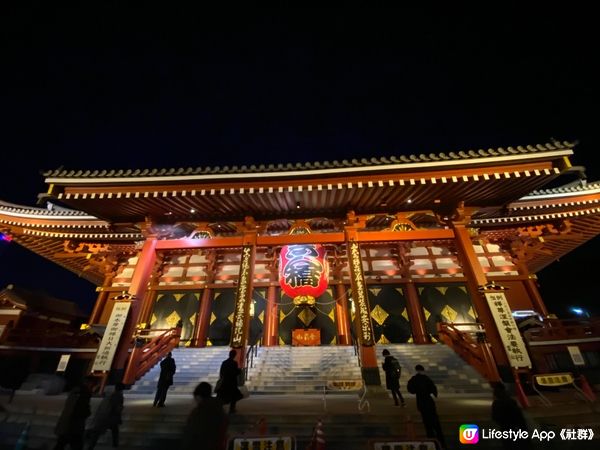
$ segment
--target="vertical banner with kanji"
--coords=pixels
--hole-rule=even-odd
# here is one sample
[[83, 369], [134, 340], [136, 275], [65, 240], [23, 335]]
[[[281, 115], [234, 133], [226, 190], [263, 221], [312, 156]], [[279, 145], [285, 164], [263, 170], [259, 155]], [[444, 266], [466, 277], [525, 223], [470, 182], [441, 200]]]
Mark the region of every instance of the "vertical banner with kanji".
[[505, 295], [503, 291], [485, 292], [486, 298], [507, 355], [510, 366], [516, 368], [523, 367], [527, 367], [531, 368], [532, 366], [525, 344], [521, 336], [517, 325], [512, 315], [511, 310]]
[[128, 314], [132, 302], [115, 302], [112, 312], [93, 364], [92, 371], [110, 371], [111, 367]]
[[359, 244], [356, 242], [349, 243], [349, 262], [351, 278], [352, 293], [357, 306], [357, 313], [359, 317], [360, 328], [359, 339], [360, 345], [369, 346], [374, 345], [373, 334], [368, 297], [368, 292], [364, 277]]
[[235, 348], [239, 348], [245, 345], [245, 338], [248, 325], [249, 307], [252, 300], [252, 284], [254, 253], [254, 246], [249, 245], [243, 247], [239, 273], [238, 288], [236, 293], [231, 341], [231, 347]]

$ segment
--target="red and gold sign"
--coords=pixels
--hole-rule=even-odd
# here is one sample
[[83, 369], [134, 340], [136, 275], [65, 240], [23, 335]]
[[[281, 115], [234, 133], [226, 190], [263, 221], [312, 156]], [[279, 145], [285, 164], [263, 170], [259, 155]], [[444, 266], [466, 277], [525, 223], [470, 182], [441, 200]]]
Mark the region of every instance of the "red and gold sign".
[[280, 254], [279, 275], [280, 286], [285, 293], [293, 299], [295, 305], [314, 305], [316, 297], [320, 297], [327, 288], [328, 282], [329, 271], [325, 248], [319, 244], [302, 244], [300, 245], [287, 245], [283, 247]]
[[292, 332], [292, 346], [317, 346], [321, 344], [320, 331], [319, 329], [294, 329]]

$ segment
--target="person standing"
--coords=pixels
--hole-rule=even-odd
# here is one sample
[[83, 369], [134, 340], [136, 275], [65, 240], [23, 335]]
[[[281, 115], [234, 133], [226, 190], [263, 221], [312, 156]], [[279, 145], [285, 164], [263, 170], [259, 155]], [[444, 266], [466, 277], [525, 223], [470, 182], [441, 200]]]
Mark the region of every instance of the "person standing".
[[196, 406], [191, 412], [187, 419], [183, 434], [182, 445], [182, 450], [195, 450], [200, 448], [206, 450], [220, 450], [225, 449], [227, 441], [227, 432], [228, 422], [221, 401], [216, 398], [212, 397], [212, 386], [208, 383], [202, 382], [195, 389], [193, 394]]
[[72, 389], [68, 396], [60, 416], [54, 430], [58, 438], [54, 450], [63, 450], [68, 444], [72, 450], [83, 450], [86, 418], [91, 414], [90, 402], [94, 378], [88, 376], [80, 385]]
[[[510, 397], [503, 383], [500, 382], [493, 385], [493, 391], [494, 399], [492, 403], [491, 414], [492, 418], [500, 427], [503, 431], [514, 430], [523, 430], [528, 431], [528, 427], [523, 412], [515, 400]], [[502, 440], [503, 447], [507, 449], [528, 449], [532, 448], [531, 440], [528, 438], [522, 440], [514, 441], [506, 439]]]
[[122, 413], [124, 406], [124, 402], [123, 391], [125, 386], [121, 383], [117, 383], [113, 392], [103, 398], [94, 416], [92, 426], [88, 433], [88, 450], [93, 450], [100, 436], [110, 429], [112, 436], [112, 445], [116, 448], [119, 444], [119, 427], [122, 422]]
[[427, 437], [435, 438], [439, 441], [443, 448], [446, 448], [445, 440], [443, 434], [441, 425], [437, 414], [435, 402], [431, 397], [431, 395], [437, 398], [438, 393], [437, 388], [433, 381], [424, 373], [425, 368], [421, 365], [416, 365], [415, 369], [417, 373], [407, 382], [407, 391], [412, 394], [416, 394], [417, 407], [421, 414]]
[[382, 353], [385, 358], [382, 367], [385, 373], [386, 381], [386, 386], [392, 393], [395, 405], [399, 406], [399, 399], [403, 408], [406, 406], [402, 395], [400, 391], [400, 385], [401, 367], [398, 360], [393, 356], [390, 353], [387, 349], [384, 349]]
[[224, 360], [221, 365], [219, 374], [220, 376], [220, 386], [217, 392], [217, 397], [225, 404], [230, 404], [229, 413], [232, 414], [236, 412], [236, 402], [244, 397], [238, 387], [238, 376], [242, 373], [235, 358], [237, 351], [232, 349], [229, 353], [228, 359]]
[[160, 407], [164, 407], [168, 389], [173, 383], [173, 377], [176, 372], [176, 364], [170, 351], [160, 364], [160, 373], [155, 398], [152, 406]]

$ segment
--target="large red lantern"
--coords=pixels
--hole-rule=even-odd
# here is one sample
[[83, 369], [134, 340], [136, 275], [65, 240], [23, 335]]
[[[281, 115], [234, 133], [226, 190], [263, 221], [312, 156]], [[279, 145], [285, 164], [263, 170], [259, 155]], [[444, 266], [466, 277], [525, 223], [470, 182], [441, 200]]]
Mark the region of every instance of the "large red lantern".
[[300, 245], [287, 245], [282, 248], [280, 253], [279, 270], [279, 281], [282, 289], [288, 296], [294, 298], [294, 305], [314, 305], [316, 297], [321, 296], [328, 286], [329, 269], [325, 249], [321, 244], [302, 244]]

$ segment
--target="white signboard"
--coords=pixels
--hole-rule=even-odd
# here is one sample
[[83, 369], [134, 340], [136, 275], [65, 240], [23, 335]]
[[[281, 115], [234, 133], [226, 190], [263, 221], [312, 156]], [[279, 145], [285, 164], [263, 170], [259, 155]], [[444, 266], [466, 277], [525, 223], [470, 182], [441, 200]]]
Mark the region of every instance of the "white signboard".
[[118, 344], [127, 318], [131, 303], [129, 302], [116, 302], [113, 309], [93, 364], [92, 371], [109, 371], [111, 367]]
[[570, 354], [572, 360], [575, 366], [585, 366], [585, 361], [582, 355], [578, 346], [567, 346], [567, 348]]
[[69, 354], [62, 354], [56, 370], [58, 372], [65, 372], [70, 358], [72, 356]]
[[517, 325], [513, 317], [507, 300], [503, 291], [496, 291], [494, 292], [486, 292], [485, 295], [503, 344], [511, 366], [515, 368], [524, 367], [533, 367], [527, 352], [525, 344], [521, 336]]

